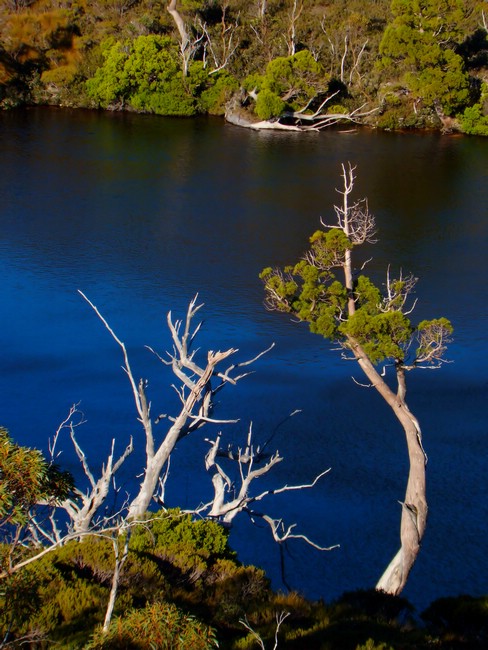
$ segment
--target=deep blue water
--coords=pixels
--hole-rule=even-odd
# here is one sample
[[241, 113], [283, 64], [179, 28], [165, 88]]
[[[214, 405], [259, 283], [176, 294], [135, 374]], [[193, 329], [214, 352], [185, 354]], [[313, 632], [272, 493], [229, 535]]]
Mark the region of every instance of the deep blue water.
[[[428, 456], [429, 525], [423, 548], [404, 595], [420, 608], [441, 595], [488, 592], [487, 541], [488, 523], [486, 435], [487, 355], [487, 302], [488, 140], [423, 134], [390, 134], [370, 132], [306, 134], [253, 133], [213, 120], [176, 120], [145, 116], [34, 109], [0, 114], [0, 187], [1, 323], [0, 388], [2, 392], [1, 422], [19, 442], [44, 448], [72, 403], [79, 402], [88, 420], [78, 434], [95, 468], [104, 460], [114, 436], [121, 450], [139, 430], [119, 350], [76, 289], [81, 289], [96, 303], [128, 348], [135, 374], [149, 378], [153, 412], [169, 411], [175, 405], [172, 378], [143, 346], [149, 344], [162, 353], [170, 344], [165, 318], [168, 311], [183, 317], [189, 300], [198, 292], [205, 322], [200, 338], [201, 350], [237, 347], [239, 361], [252, 356], [274, 341], [277, 346], [254, 366], [256, 373], [221, 394], [218, 416], [240, 418], [240, 424], [224, 428], [224, 439], [242, 441], [252, 420], [256, 439], [263, 441], [295, 407], [303, 412], [281, 426], [273, 440], [286, 460], [256, 488], [306, 482], [327, 466], [332, 470], [313, 490], [276, 497], [268, 508], [322, 545], [340, 543], [340, 550], [322, 554], [298, 542], [289, 545], [286, 568], [288, 582], [311, 597], [330, 599], [349, 589], [372, 587], [397, 549], [400, 506], [406, 479], [406, 451], [401, 431], [377, 395], [353, 383], [351, 376], [362, 379], [353, 364], [342, 361], [331, 345], [285, 317], [265, 312], [258, 273], [264, 266], [294, 262], [303, 251], [321, 216], [330, 221], [342, 161], [357, 164], [357, 197], [366, 196], [378, 222], [380, 242], [370, 250], [369, 273], [381, 279], [388, 264], [419, 276], [417, 317], [448, 316], [457, 330], [448, 356], [454, 362], [435, 372], [413, 373], [409, 380], [408, 402], [421, 421]], [[173, 458], [167, 496], [170, 503], [192, 508], [209, 493], [210, 483], [203, 470], [204, 438], [216, 433], [209, 428], [193, 438], [182, 441]], [[230, 538], [244, 561], [262, 564], [279, 588], [279, 553], [268, 532], [241, 520]], [[128, 490], [142, 455], [134, 453], [119, 479]], [[66, 438], [61, 463], [81, 476]]]

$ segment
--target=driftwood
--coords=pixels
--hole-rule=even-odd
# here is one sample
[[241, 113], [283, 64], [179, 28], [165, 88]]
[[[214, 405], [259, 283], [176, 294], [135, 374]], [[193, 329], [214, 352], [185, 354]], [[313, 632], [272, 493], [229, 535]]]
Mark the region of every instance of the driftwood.
[[247, 95], [241, 90], [229, 103], [226, 109], [225, 118], [227, 122], [236, 126], [258, 130], [276, 130], [297, 132], [312, 131], [320, 131], [328, 127], [343, 123], [363, 124], [366, 117], [379, 110], [378, 106], [368, 110], [364, 110], [367, 105], [364, 104], [350, 112], [342, 113], [326, 113], [326, 104], [335, 96], [337, 92], [330, 95], [322, 102], [317, 110], [313, 112], [307, 112], [314, 99], [310, 100], [305, 107], [296, 111], [285, 111], [280, 116], [265, 120], [254, 120], [251, 113], [244, 108], [249, 98], [256, 99], [256, 93], [252, 92]]

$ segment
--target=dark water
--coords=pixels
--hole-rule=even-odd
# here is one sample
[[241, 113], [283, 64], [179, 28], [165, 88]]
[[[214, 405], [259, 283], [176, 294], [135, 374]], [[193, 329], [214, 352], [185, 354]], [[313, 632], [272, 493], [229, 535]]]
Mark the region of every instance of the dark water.
[[[277, 497], [267, 507], [322, 545], [341, 543], [341, 549], [324, 555], [296, 541], [285, 558], [288, 582], [312, 597], [334, 598], [345, 590], [373, 586], [398, 546], [398, 523], [406, 476], [406, 454], [402, 433], [378, 397], [350, 380], [359, 373], [325, 342], [289, 320], [264, 310], [258, 273], [264, 266], [294, 261], [306, 247], [308, 237], [338, 198], [340, 163], [350, 161], [357, 166], [357, 197], [367, 195], [379, 227], [380, 242], [371, 251], [370, 273], [379, 279], [389, 263], [418, 275], [418, 318], [448, 316], [457, 328], [450, 354], [453, 363], [439, 371], [410, 375], [409, 403], [422, 422], [428, 455], [429, 525], [422, 551], [405, 593], [419, 608], [441, 595], [488, 592], [487, 538], [488, 526], [486, 426], [487, 364], [487, 302], [488, 140], [427, 134], [404, 135], [369, 132], [309, 134], [250, 133], [214, 120], [175, 120], [152, 117], [34, 109], [0, 114], [1, 394], [1, 421], [21, 443], [44, 447], [72, 403], [80, 401], [88, 421], [78, 435], [95, 467], [102, 462], [114, 435], [121, 449], [138, 428], [118, 349], [76, 290], [81, 289], [96, 303], [128, 347], [135, 375], [149, 377], [154, 412], [169, 411], [174, 403], [171, 380], [144, 347], [146, 343], [162, 351], [170, 345], [165, 320], [168, 310], [181, 317], [190, 298], [199, 291], [206, 323], [199, 342], [203, 349], [239, 348], [241, 360], [276, 342], [276, 348], [255, 366], [256, 373], [222, 395], [218, 416], [241, 418], [239, 425], [224, 429], [225, 440], [242, 440], [252, 420], [256, 438], [262, 441], [291, 410], [301, 408], [303, 413], [283, 425], [273, 440], [286, 459], [257, 489], [285, 483], [304, 483], [329, 465], [332, 471], [311, 491]], [[210, 428], [198, 438], [183, 441], [174, 456], [167, 500], [189, 507], [198, 505], [211, 488], [203, 470], [204, 436], [213, 434]], [[263, 564], [279, 587], [279, 554], [268, 533], [241, 521], [231, 539], [244, 561]], [[79, 474], [67, 440], [61, 462]], [[137, 453], [119, 481], [128, 481], [139, 468]]]

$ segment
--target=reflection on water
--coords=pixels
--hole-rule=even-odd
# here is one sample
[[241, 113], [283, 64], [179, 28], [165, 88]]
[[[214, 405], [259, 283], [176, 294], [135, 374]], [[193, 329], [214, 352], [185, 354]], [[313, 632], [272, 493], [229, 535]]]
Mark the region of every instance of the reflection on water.
[[[256, 373], [222, 398], [219, 415], [242, 418], [240, 425], [223, 433], [229, 438], [244, 435], [251, 418], [257, 436], [263, 437], [294, 407], [304, 411], [280, 430], [277, 443], [286, 460], [277, 470], [274, 480], [305, 482], [326, 466], [333, 469], [315, 490], [283, 499], [272, 506], [322, 544], [341, 543], [341, 550], [324, 556], [295, 545], [288, 560], [288, 581], [311, 596], [330, 598], [347, 589], [372, 586], [397, 547], [399, 508], [406, 473], [403, 438], [380, 399], [350, 381], [355, 368], [341, 361], [328, 343], [264, 309], [258, 273], [264, 266], [291, 262], [301, 254], [312, 231], [332, 212], [342, 161], [356, 163], [358, 197], [366, 195], [378, 221], [380, 241], [371, 253], [370, 273], [379, 279], [389, 263], [418, 275], [419, 317], [447, 315], [457, 327], [451, 354], [455, 362], [439, 372], [412, 377], [409, 400], [422, 422], [429, 455], [430, 524], [421, 555], [405, 594], [420, 605], [447, 593], [487, 591], [483, 543], [487, 525], [486, 420], [482, 406], [487, 390], [485, 289], [488, 188], [488, 145], [486, 140], [423, 134], [404, 135], [369, 132], [306, 134], [251, 133], [213, 120], [174, 120], [144, 116], [34, 109], [0, 114], [0, 247], [2, 263], [2, 349], [0, 381], [3, 397], [2, 422], [20, 442], [43, 446], [73, 402], [81, 401], [88, 420], [83, 433], [92, 458], [100, 463], [114, 435], [122, 446], [137, 427], [117, 349], [75, 290], [82, 289], [100, 308], [128, 346], [136, 373], [150, 378], [155, 409], [171, 407], [170, 379], [143, 347], [146, 342], [162, 351], [169, 343], [164, 320], [168, 309], [182, 316], [188, 301], [197, 291], [205, 305], [201, 346], [219, 349], [236, 346], [248, 357], [276, 341], [276, 348], [256, 365]], [[204, 495], [202, 456], [206, 445], [199, 439], [175, 456], [171, 477], [173, 499], [194, 506], [195, 483]], [[246, 561], [260, 561], [278, 579], [278, 553], [264, 531], [246, 529], [245, 541], [236, 534], [232, 539]], [[74, 459], [65, 451], [64, 462], [77, 471]]]

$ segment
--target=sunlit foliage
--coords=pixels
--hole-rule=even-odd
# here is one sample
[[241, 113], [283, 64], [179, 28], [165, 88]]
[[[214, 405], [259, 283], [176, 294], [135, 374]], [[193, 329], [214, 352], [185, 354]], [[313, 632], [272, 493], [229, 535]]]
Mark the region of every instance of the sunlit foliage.
[[67, 472], [60, 471], [58, 467], [47, 462], [39, 450], [21, 446], [13, 441], [6, 429], [0, 427], [0, 528], [6, 525], [24, 525], [28, 523], [31, 509], [40, 501], [45, 501], [54, 503], [65, 498], [73, 487], [72, 476]]

